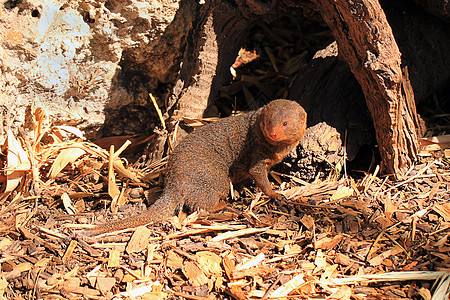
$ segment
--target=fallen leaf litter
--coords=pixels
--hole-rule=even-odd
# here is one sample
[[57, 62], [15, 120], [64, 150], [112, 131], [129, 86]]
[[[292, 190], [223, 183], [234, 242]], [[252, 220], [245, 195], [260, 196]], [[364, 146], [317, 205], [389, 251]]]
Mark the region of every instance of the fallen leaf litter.
[[[111, 233], [86, 241], [77, 237], [77, 233], [96, 224], [140, 212], [150, 183], [141, 180], [149, 174], [163, 172], [164, 161], [145, 171], [126, 166], [119, 156], [123, 149], [109, 152], [78, 137], [62, 139], [64, 129], [47, 125], [43, 119], [36, 118], [35, 128], [40, 128], [36, 139], [18, 138], [9, 133], [2, 159], [6, 171], [2, 179], [0, 255], [1, 268], [0, 293], [1, 297], [93, 299], [115, 298], [172, 299], [178, 298], [193, 299], [290, 299], [294, 298], [365, 299], [384, 297], [395, 299], [440, 297], [449, 291], [450, 274], [449, 269], [450, 199], [450, 165], [443, 148], [439, 148], [439, 139], [424, 139], [420, 162], [400, 181], [394, 183], [387, 177], [380, 177], [377, 170], [356, 181], [344, 175], [308, 183], [293, 179], [282, 185], [287, 200], [275, 203], [259, 193], [247, 188], [224, 211], [213, 214], [197, 212], [182, 219], [175, 217], [159, 224]], [[51, 142], [40, 142], [45, 133], [52, 137]]]

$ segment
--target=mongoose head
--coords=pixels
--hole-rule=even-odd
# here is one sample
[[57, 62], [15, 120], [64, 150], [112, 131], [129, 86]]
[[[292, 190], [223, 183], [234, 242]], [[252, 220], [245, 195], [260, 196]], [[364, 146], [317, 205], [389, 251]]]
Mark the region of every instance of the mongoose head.
[[261, 116], [261, 120], [260, 127], [267, 141], [272, 145], [281, 144], [292, 144], [297, 142], [304, 136], [306, 128], [306, 121], [307, 115], [305, 111], [297, 102], [283, 99], [279, 99], [271, 102], [264, 107]]

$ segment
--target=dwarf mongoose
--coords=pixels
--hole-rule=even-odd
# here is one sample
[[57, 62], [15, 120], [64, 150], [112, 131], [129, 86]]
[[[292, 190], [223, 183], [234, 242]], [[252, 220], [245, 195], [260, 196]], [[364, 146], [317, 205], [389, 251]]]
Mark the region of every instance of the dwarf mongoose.
[[235, 183], [251, 177], [262, 191], [272, 198], [280, 196], [273, 191], [268, 178], [268, 170], [274, 165], [279, 162], [292, 150], [297, 146], [300, 140], [305, 135], [307, 114], [297, 102], [281, 99], [271, 102], [258, 110], [235, 116], [225, 118], [197, 129], [183, 140], [175, 148], [169, 159], [163, 194], [156, 201], [149, 209], [141, 214], [117, 221], [99, 225], [86, 232], [89, 236], [134, 227], [164, 220], [184, 208], [191, 211], [201, 209], [213, 211], [220, 200], [228, 196], [230, 189], [230, 180]]

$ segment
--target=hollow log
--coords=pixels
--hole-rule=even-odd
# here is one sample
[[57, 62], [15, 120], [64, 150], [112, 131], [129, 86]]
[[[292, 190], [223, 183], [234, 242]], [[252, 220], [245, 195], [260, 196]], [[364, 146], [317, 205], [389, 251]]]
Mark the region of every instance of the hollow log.
[[340, 57], [346, 61], [361, 86], [364, 93], [367, 105], [372, 116], [376, 133], [376, 137], [382, 159], [381, 167], [384, 172], [399, 177], [404, 174], [416, 159], [418, 134], [416, 129], [419, 125], [414, 122], [416, 113], [413, 95], [409, 80], [405, 80], [401, 67], [401, 55], [383, 10], [377, 0], [361, 0], [349, 2], [344, 0], [328, 1], [322, 1], [316, 0], [315, 2], [324, 20], [330, 28], [337, 42]]

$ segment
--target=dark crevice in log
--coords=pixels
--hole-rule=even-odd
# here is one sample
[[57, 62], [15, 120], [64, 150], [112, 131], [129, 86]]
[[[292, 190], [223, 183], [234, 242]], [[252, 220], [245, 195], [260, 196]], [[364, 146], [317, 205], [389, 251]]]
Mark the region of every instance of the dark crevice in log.
[[447, 22], [450, 22], [450, 4], [448, 0], [414, 0], [414, 3], [415, 2], [422, 6], [428, 12], [433, 15], [438, 17]]
[[289, 92], [289, 98], [298, 101], [305, 109], [308, 113], [308, 126], [313, 126], [324, 121], [329, 125], [337, 129], [343, 141], [346, 136], [346, 148], [347, 154], [350, 160], [354, 158], [362, 145], [368, 145], [374, 142], [374, 132], [371, 117], [364, 100], [364, 95], [358, 83], [350, 71], [348, 66], [345, 62], [338, 60], [336, 43], [332, 43], [325, 49], [317, 53], [309, 67], [294, 83]]

